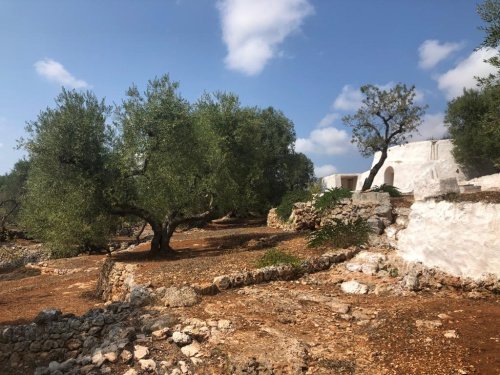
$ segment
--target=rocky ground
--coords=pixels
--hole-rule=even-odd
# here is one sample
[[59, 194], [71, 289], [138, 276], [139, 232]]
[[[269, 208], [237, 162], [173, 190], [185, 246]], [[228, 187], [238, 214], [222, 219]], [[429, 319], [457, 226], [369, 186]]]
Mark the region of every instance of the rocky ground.
[[[153, 306], [138, 308], [118, 303], [106, 306], [92, 295], [103, 256], [85, 256], [67, 260], [47, 261], [0, 275], [0, 323], [30, 322], [42, 308], [53, 307], [79, 315], [96, 304], [117, 323], [99, 332], [101, 324], [90, 312], [88, 330], [99, 334], [103, 341], [90, 343], [85, 353], [37, 369], [37, 374], [85, 373], [93, 374], [284, 374], [500, 374], [500, 307], [498, 295], [485, 289], [498, 290], [492, 285], [465, 285], [458, 280], [401, 263], [390, 248], [371, 247], [362, 250], [356, 257], [321, 272], [305, 275], [294, 281], [277, 281], [227, 290], [212, 296], [203, 296], [195, 306], [177, 308]], [[304, 259], [330, 249], [311, 250], [306, 247], [303, 235], [295, 236], [261, 227], [219, 228], [177, 233], [173, 245], [179, 251], [173, 259], [147, 259], [144, 244], [129, 252], [113, 255], [118, 261], [137, 264], [137, 280], [144, 281], [149, 278], [155, 287], [187, 284], [212, 280], [215, 276], [255, 267], [255, 262], [266, 250], [266, 246], [274, 246]], [[36, 368], [20, 363], [0, 373], [30, 373]]]

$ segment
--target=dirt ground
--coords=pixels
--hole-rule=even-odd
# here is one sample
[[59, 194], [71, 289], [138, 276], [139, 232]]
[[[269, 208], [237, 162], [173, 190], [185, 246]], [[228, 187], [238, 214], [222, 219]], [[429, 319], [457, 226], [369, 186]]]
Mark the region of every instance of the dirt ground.
[[[275, 374], [287, 374], [302, 366], [308, 374], [427, 374], [431, 375], [466, 374], [500, 374], [500, 296], [486, 294], [472, 298], [466, 293], [445, 287], [440, 290], [430, 290], [404, 295], [385, 293], [362, 295], [346, 295], [339, 288], [340, 281], [352, 279], [371, 285], [386, 285], [395, 283], [395, 278], [346, 273], [345, 265], [339, 264], [334, 268], [290, 282], [274, 282], [224, 292], [215, 296], [205, 296], [200, 304], [189, 308], [172, 309], [176, 315], [204, 319], [230, 319], [235, 331], [213, 349], [207, 366], [213, 369], [228, 362], [240, 362], [252, 357], [261, 362], [273, 362]], [[304, 259], [323, 250], [307, 249], [305, 235], [289, 233], [260, 226], [216, 226], [175, 233], [172, 244], [177, 253], [172, 257], [151, 259], [147, 251], [148, 243], [139, 245], [132, 251], [114, 253], [112, 257], [119, 261], [139, 264], [138, 282], [151, 281], [154, 287], [197, 283], [211, 280], [214, 276], [255, 267], [256, 260], [267, 250], [259, 246], [263, 238], [277, 240], [275, 247]], [[56, 307], [67, 313], [81, 314], [90, 308], [103, 303], [93, 296], [99, 268], [106, 256], [93, 255], [50, 261], [38, 268], [21, 268], [0, 274], [0, 325], [30, 322], [42, 308]], [[332, 303], [350, 305], [350, 318], [332, 310]], [[454, 337], [444, 336], [449, 331], [455, 332]]]

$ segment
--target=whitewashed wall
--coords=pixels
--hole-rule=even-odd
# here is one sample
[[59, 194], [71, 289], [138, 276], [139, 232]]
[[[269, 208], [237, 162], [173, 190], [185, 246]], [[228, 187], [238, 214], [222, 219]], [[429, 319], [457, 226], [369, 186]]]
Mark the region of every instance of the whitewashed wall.
[[500, 204], [474, 203], [461, 202], [457, 203], [442, 201], [438, 203], [432, 200], [413, 203], [411, 210], [408, 227], [398, 234], [397, 252], [407, 261], [418, 261], [429, 267], [437, 267], [444, 271], [453, 275], [479, 279], [486, 273], [491, 273], [500, 278]]
[[493, 190], [500, 189], [500, 173], [484, 176], [470, 180], [469, 180], [464, 183], [471, 184], [478, 186], [481, 186], [481, 190]]

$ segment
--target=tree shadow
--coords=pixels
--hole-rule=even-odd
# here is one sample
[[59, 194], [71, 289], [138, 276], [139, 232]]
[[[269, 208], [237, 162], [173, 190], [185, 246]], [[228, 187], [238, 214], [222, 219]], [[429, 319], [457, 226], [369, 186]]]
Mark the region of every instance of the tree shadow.
[[[175, 241], [173, 245], [174, 251], [166, 253], [153, 254], [147, 249], [143, 249], [129, 252], [113, 253], [112, 257], [115, 261], [122, 262], [135, 262], [174, 261], [184, 259], [215, 257], [224, 255], [230, 253], [234, 254], [243, 252], [256, 251], [275, 246], [281, 242], [295, 238], [302, 234], [295, 232], [272, 233], [266, 232], [253, 232], [255, 233], [233, 234], [215, 237], [210, 237]], [[192, 246], [196, 243], [199, 247]]]
[[0, 272], [0, 281], [7, 281], [20, 280], [29, 277], [37, 276], [41, 274], [41, 270], [32, 268], [23, 267], [25, 266], [13, 269]]

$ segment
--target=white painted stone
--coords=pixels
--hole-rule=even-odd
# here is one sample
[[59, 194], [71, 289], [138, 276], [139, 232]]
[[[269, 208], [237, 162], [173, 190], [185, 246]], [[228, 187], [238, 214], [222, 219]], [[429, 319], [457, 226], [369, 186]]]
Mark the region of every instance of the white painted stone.
[[351, 294], [366, 294], [368, 291], [368, 287], [365, 285], [353, 280], [345, 282], [344, 281], [341, 285], [341, 289], [344, 293]]
[[500, 173], [496, 173], [498, 174], [495, 174], [484, 176], [470, 180], [464, 182], [464, 184], [470, 184], [481, 187], [481, 190], [499, 190], [500, 188]]
[[460, 191], [457, 179], [455, 178], [442, 179], [438, 179], [430, 178], [430, 175], [422, 176], [415, 181], [414, 188], [414, 197], [415, 201], [424, 200], [431, 197], [435, 197], [446, 194], [451, 193], [459, 193]]
[[411, 208], [408, 227], [398, 233], [397, 252], [403, 259], [413, 262], [421, 262], [428, 267], [436, 267], [452, 275], [477, 279], [482, 279], [488, 273], [500, 278], [500, 204], [475, 203], [463, 202], [458, 203], [453, 202], [429, 200], [414, 203]]

